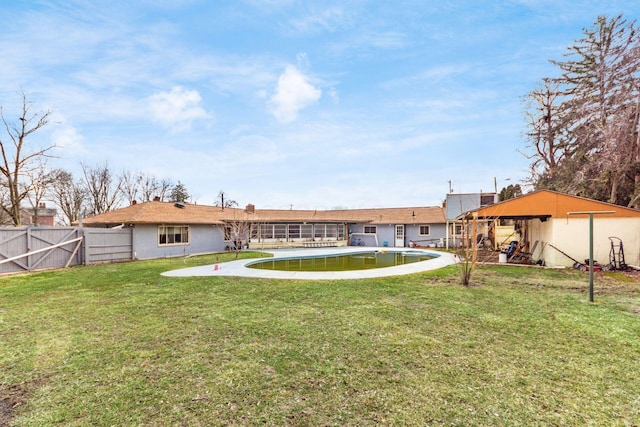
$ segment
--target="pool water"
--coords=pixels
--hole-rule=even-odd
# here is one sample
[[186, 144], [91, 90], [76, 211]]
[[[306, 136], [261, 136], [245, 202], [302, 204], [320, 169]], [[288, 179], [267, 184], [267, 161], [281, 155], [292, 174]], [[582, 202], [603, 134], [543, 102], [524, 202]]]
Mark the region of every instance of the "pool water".
[[289, 258], [258, 261], [245, 266], [251, 268], [269, 270], [292, 271], [319, 272], [363, 270], [390, 267], [434, 259], [437, 255], [419, 251], [390, 252], [374, 251], [365, 252], [307, 257]]

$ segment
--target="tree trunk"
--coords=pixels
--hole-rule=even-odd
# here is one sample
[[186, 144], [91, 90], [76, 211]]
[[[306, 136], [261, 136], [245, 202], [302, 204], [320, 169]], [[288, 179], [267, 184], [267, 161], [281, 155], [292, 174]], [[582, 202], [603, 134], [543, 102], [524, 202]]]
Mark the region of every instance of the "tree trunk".
[[636, 106], [633, 125], [635, 144], [635, 150], [634, 185], [634, 191], [630, 200], [629, 207], [640, 209], [640, 133], [638, 127], [640, 124], [640, 95], [638, 95], [638, 100]]

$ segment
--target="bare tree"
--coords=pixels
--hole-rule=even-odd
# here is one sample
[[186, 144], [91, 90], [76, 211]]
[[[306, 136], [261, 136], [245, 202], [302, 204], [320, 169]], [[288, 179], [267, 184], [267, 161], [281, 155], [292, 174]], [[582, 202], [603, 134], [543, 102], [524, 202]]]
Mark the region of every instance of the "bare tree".
[[158, 185], [157, 189], [158, 189], [157, 195], [160, 199], [162, 201], [167, 197], [171, 190], [175, 185], [172, 180], [171, 180], [167, 178], [164, 178], [159, 181], [158, 180]]
[[[8, 212], [10, 211], [4, 209], [0, 209], [0, 225], [5, 226], [9, 226], [14, 225], [13, 221]], [[0, 186], [0, 205], [8, 205], [9, 195], [8, 188], [3, 182]]]
[[61, 169], [52, 170], [53, 179], [50, 191], [50, 195], [55, 203], [61, 210], [63, 214], [63, 220], [66, 225], [71, 225], [79, 221], [86, 199], [87, 194], [84, 184], [74, 179], [73, 174]]
[[47, 169], [46, 159], [41, 158], [36, 162], [38, 163], [34, 168], [27, 170], [26, 174], [28, 179], [28, 183], [30, 190], [27, 196], [28, 199], [33, 211], [33, 225], [39, 225], [39, 214], [41, 202], [50, 192], [55, 176], [52, 172]]
[[214, 204], [214, 206], [224, 208], [234, 207], [238, 206], [238, 203], [234, 200], [227, 198], [225, 198], [225, 194], [224, 191], [219, 191], [218, 195]]
[[54, 148], [56, 144], [46, 144], [42, 147], [30, 149], [27, 143], [27, 138], [35, 132], [48, 124], [51, 111], [33, 113], [30, 111], [31, 103], [27, 101], [26, 95], [22, 92], [22, 106], [20, 116], [17, 123], [10, 122], [5, 116], [0, 106], [0, 114], [8, 139], [0, 139], [0, 149], [2, 156], [0, 167], [0, 175], [4, 189], [3, 193], [4, 197], [0, 201], [0, 209], [9, 216], [13, 225], [18, 226], [22, 225], [21, 210], [21, 203], [28, 195], [31, 190], [30, 185], [25, 181], [28, 173], [34, 168], [34, 163], [43, 158], [52, 156], [48, 153]]
[[120, 174], [121, 190], [123, 195], [126, 200], [130, 204], [137, 200], [141, 192], [141, 185], [143, 180], [143, 176], [141, 172], [132, 172], [125, 170]]
[[466, 218], [462, 220], [461, 226], [462, 234], [460, 246], [456, 249], [455, 254], [457, 258], [457, 266], [460, 276], [460, 283], [464, 286], [470, 286], [472, 274], [477, 262], [477, 245], [475, 244], [475, 240], [477, 233], [477, 217], [472, 219]]
[[174, 186], [174, 183], [169, 179], [158, 179], [152, 175], [148, 174], [141, 174], [140, 178], [140, 193], [142, 201], [150, 201], [157, 198], [162, 202]]
[[118, 177], [114, 176], [107, 162], [103, 162], [105, 163], [92, 166], [82, 163], [81, 165], [83, 170], [84, 184], [86, 189], [88, 201], [88, 214], [95, 215], [105, 213], [110, 211], [118, 207], [121, 200], [121, 181]]
[[234, 208], [232, 215], [229, 219], [225, 219], [225, 240], [231, 241], [232, 243], [231, 249], [234, 250], [237, 258], [239, 257], [239, 252], [250, 237], [251, 223], [248, 213]]
[[120, 174], [121, 190], [123, 195], [130, 205], [135, 199], [144, 202], [153, 200], [157, 198], [161, 201], [173, 190], [175, 186], [171, 180], [167, 179], [159, 179], [152, 175], [138, 171], [133, 173], [125, 170]]
[[562, 95], [558, 86], [545, 78], [541, 86], [526, 95], [524, 99], [526, 104], [527, 134], [526, 132], [527, 146], [530, 153], [524, 155], [532, 161], [531, 166], [532, 173], [537, 177], [544, 175], [554, 177], [558, 166], [566, 156], [570, 155], [570, 145], [564, 136], [564, 118], [562, 108]]
[[142, 175], [140, 183], [140, 189], [141, 201], [144, 202], [154, 200], [155, 197], [160, 197], [158, 193], [158, 181], [154, 176], [150, 175]]

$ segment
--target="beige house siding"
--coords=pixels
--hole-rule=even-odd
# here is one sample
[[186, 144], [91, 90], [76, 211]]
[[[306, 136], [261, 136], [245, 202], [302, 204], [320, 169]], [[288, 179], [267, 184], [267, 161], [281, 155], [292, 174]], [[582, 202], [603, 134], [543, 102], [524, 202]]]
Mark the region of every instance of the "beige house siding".
[[[551, 267], [572, 266], [574, 262], [569, 258], [550, 246], [549, 243], [581, 262], [589, 258], [589, 219], [578, 217], [550, 219], [544, 222], [536, 219], [528, 221], [529, 242], [533, 245], [538, 240], [538, 244], [533, 254], [533, 259], [544, 259], [546, 265]], [[625, 260], [628, 265], [640, 266], [640, 218], [608, 218], [596, 215], [594, 219], [593, 237], [594, 259], [603, 265], [608, 264], [611, 245], [610, 236], [618, 237], [623, 241]]]

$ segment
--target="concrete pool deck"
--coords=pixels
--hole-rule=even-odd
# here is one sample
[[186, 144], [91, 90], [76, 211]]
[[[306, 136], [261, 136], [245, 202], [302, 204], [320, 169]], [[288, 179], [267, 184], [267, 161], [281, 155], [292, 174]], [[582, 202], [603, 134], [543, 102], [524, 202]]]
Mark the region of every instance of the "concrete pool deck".
[[[310, 280], [328, 280], [351, 279], [371, 278], [412, 274], [436, 269], [457, 263], [454, 254], [432, 250], [425, 250], [413, 248], [348, 247], [347, 247], [339, 248], [311, 248], [266, 250], [262, 252], [272, 253], [273, 258], [259, 258], [236, 260], [224, 263], [173, 270], [161, 274], [164, 276], [173, 277], [211, 276], [226, 277], [230, 276], [243, 277]], [[308, 257], [343, 254], [367, 251], [386, 251], [390, 252], [419, 251], [440, 255], [434, 259], [390, 267], [364, 270], [325, 272], [305, 272], [266, 270], [250, 268], [246, 266], [258, 260]]]

